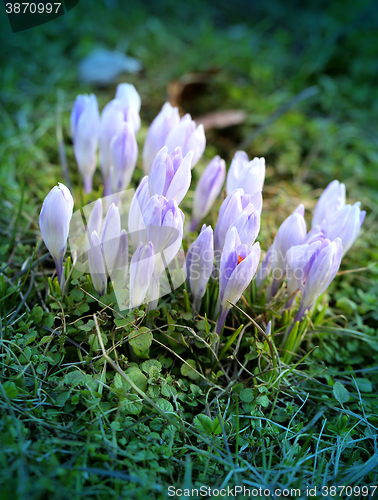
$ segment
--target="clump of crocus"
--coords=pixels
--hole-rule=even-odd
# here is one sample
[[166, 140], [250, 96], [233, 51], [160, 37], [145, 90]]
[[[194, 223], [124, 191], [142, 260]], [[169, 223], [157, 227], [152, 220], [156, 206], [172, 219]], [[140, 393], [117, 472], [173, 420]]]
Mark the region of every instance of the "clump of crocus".
[[169, 133], [179, 124], [180, 120], [179, 111], [177, 107], [172, 107], [170, 103], [166, 102], [157, 116], [152, 122], [148, 130], [143, 150], [143, 166], [145, 174], [149, 174], [151, 166], [157, 154], [165, 144], [166, 139]]
[[210, 277], [213, 268], [214, 256], [213, 231], [211, 227], [204, 224], [198, 237], [191, 245], [186, 256], [186, 263], [187, 281], [190, 287], [194, 299], [193, 308], [198, 311], [202, 297], [203, 297], [206, 291], [206, 287]]
[[225, 180], [226, 170], [225, 161], [218, 156], [215, 156], [206, 167], [198, 182], [194, 193], [192, 213], [193, 216], [190, 228], [191, 231], [194, 231], [199, 223], [209, 212], [215, 200], [220, 193]]
[[260, 246], [257, 242], [250, 248], [246, 245], [241, 243], [237, 230], [234, 226], [227, 235], [225, 244], [223, 250], [220, 265], [219, 291], [220, 305], [220, 312], [216, 327], [216, 332], [220, 335], [229, 312], [232, 306], [230, 303], [236, 303], [240, 298], [245, 289], [247, 288], [256, 272], [260, 258]]
[[97, 158], [97, 151], [99, 139], [100, 127], [100, 118], [96, 96], [92, 94], [90, 96], [86, 95], [78, 95], [75, 100], [71, 115], [71, 129], [73, 144], [73, 149], [78, 168], [83, 180], [84, 188], [87, 193], [92, 192], [92, 181], [94, 172], [96, 168]]
[[228, 172], [227, 179], [227, 194], [229, 195], [237, 189], [242, 188], [245, 194], [248, 194], [252, 196], [256, 193], [262, 191], [265, 178], [265, 158], [257, 158], [257, 157], [250, 161], [247, 154], [243, 151], [237, 151], [235, 154]]
[[196, 126], [195, 122], [191, 118], [190, 114], [186, 114], [180, 121], [178, 125], [170, 131], [164, 143], [168, 148], [169, 153], [175, 149], [175, 148], [180, 147], [183, 155], [186, 156], [189, 151], [193, 151], [193, 157], [191, 167], [192, 168], [198, 163], [205, 149], [206, 141], [203, 125]]
[[63, 286], [63, 258], [66, 251], [67, 240], [69, 233], [69, 227], [73, 212], [73, 208], [74, 202], [71, 194], [68, 188], [60, 182], [49, 193], [44, 200], [39, 218], [39, 223], [43, 239], [47, 248], [54, 260], [56, 268], [58, 280], [61, 287]]
[[178, 205], [185, 196], [189, 188], [191, 180], [191, 164], [193, 156], [193, 151], [189, 151], [183, 159], [181, 147], [178, 147], [168, 154], [168, 149], [165, 145], [159, 152], [153, 162], [148, 177], [148, 184], [150, 196], [159, 195], [163, 196], [168, 200], [175, 200]]

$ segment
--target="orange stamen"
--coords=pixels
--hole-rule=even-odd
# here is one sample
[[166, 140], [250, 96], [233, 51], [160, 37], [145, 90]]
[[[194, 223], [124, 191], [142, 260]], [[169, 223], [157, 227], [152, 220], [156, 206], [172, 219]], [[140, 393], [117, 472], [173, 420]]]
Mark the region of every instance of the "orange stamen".
[[245, 258], [246, 257], [240, 257], [242, 256], [238, 255], [238, 260], [237, 265], [241, 263]]

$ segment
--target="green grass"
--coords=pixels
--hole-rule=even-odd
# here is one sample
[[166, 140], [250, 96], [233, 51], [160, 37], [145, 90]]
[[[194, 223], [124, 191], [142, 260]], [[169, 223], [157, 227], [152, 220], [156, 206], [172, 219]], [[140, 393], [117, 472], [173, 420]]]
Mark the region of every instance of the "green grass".
[[[333, 2], [331, 6], [300, 8], [293, 3], [253, 6], [248, 13], [210, 3], [203, 7], [172, 3], [105, 7], [105, 2], [96, 2], [90, 16], [84, 2], [57, 21], [13, 36], [5, 22], [0, 34], [3, 73], [0, 94], [0, 200], [0, 498], [34, 499], [53, 498], [167, 498], [167, 487], [187, 488], [241, 486], [261, 488], [316, 488], [338, 486], [377, 485], [378, 374], [377, 299], [377, 182], [378, 178], [376, 72], [377, 41], [374, 32], [377, 12], [372, 3]], [[99, 301], [86, 277], [76, 273], [64, 298], [48, 279], [54, 267], [41, 240], [37, 219], [43, 198], [55, 183], [63, 180], [56, 136], [60, 118], [76, 208], [102, 194], [100, 172], [96, 172], [94, 194], [84, 200], [72, 152], [69, 128], [69, 112], [76, 94], [96, 91], [101, 107], [113, 96], [115, 85], [99, 90], [79, 84], [76, 71], [78, 61], [97, 44], [125, 49], [144, 63], [144, 72], [125, 79], [135, 84], [142, 97], [142, 129], [137, 139], [141, 147], [148, 125], [165, 100], [169, 82], [191, 72], [211, 72], [204, 87], [182, 103], [185, 111], [198, 114], [221, 109], [245, 109], [247, 121], [235, 128], [208, 132], [208, 152], [193, 172], [194, 185], [207, 161], [217, 152], [229, 162], [235, 150], [251, 132], [259, 131], [245, 149], [250, 156], [266, 156], [268, 165], [259, 242], [266, 251], [281, 221], [303, 200], [308, 218], [322, 189], [335, 177], [346, 184], [348, 201], [360, 200], [368, 213], [359, 238], [342, 263], [341, 272], [308, 320], [306, 335], [297, 356], [291, 356], [282, 344], [283, 333], [292, 316], [282, 314], [279, 298], [265, 305], [264, 295], [251, 288], [229, 317], [223, 339], [230, 344], [216, 368], [210, 350], [214, 320], [211, 308], [203, 308], [199, 316], [192, 316], [184, 289], [162, 301], [159, 314], [139, 312], [120, 318], [111, 293]], [[128, 340], [138, 324], [154, 333], [148, 353], [137, 357]], [[274, 319], [273, 351], [246, 315], [261, 325]], [[275, 113], [304, 90], [315, 85], [317, 93], [276, 117]], [[105, 352], [101, 350], [94, 315], [98, 321]], [[214, 226], [219, 202], [207, 219]], [[182, 207], [190, 215], [191, 191]], [[213, 304], [211, 286], [205, 303]], [[139, 168], [135, 182], [143, 175]], [[243, 325], [241, 338], [236, 330]]]

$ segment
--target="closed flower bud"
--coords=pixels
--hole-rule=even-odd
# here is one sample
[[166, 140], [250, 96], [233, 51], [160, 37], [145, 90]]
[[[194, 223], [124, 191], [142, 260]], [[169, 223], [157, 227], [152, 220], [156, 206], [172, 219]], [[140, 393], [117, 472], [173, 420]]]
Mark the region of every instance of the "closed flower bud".
[[94, 287], [96, 291], [99, 295], [103, 295], [106, 291], [106, 284], [107, 280], [104, 261], [103, 256], [102, 247], [100, 239], [96, 231], [93, 231], [90, 238], [90, 246], [88, 255], [89, 267], [92, 280]]
[[342, 244], [340, 238], [337, 238], [331, 242], [327, 239], [323, 241], [321, 248], [311, 257], [311, 264], [308, 270], [303, 292], [300, 306], [296, 316], [295, 321], [300, 321], [307, 309], [311, 310], [317, 299], [328, 287], [335, 277], [340, 266], [342, 254]]
[[113, 138], [110, 144], [110, 149], [112, 157], [112, 192], [114, 193], [122, 191], [128, 187], [136, 165], [138, 154], [138, 149], [134, 131], [130, 124], [125, 121], [120, 127], [117, 134]]
[[249, 203], [243, 211], [239, 215], [228, 231], [229, 231], [234, 227], [236, 228], [242, 244], [244, 244], [248, 247], [252, 246], [256, 239], [260, 230], [260, 212], [256, 209], [252, 203]]
[[63, 271], [63, 258], [66, 251], [67, 240], [69, 233], [69, 227], [73, 212], [73, 206], [74, 202], [71, 193], [67, 187], [60, 183], [49, 192], [44, 201], [39, 218], [39, 223], [43, 240], [52, 257], [53, 257], [56, 268], [59, 283], [62, 287]]
[[131, 260], [130, 267], [130, 283], [129, 288], [130, 306], [131, 308], [138, 307], [143, 303], [148, 289], [154, 269], [154, 252], [152, 243], [150, 241], [145, 245], [140, 243]]
[[297, 245], [301, 245], [304, 241], [306, 237], [306, 223], [304, 219], [304, 205], [299, 205], [295, 210], [281, 225], [272, 244], [272, 250], [270, 257], [272, 264], [273, 283], [271, 294], [275, 295], [282, 280], [286, 276], [287, 262], [287, 253], [290, 248]]
[[126, 284], [128, 268], [128, 237], [126, 231], [122, 230], [120, 234], [117, 253], [114, 262], [114, 269], [110, 271], [110, 277], [113, 283], [114, 290], [117, 290], [125, 288]]
[[91, 212], [87, 222], [87, 230], [89, 234], [89, 238], [93, 231], [96, 231], [98, 235], [100, 233], [102, 225], [102, 217], [103, 213], [102, 204], [102, 198], [98, 198], [94, 204]]
[[193, 204], [193, 219], [191, 225], [191, 230], [194, 231], [199, 223], [209, 212], [215, 200], [220, 193], [225, 179], [226, 171], [225, 161], [218, 156], [215, 156], [206, 167], [197, 184], [194, 195]]
[[227, 232], [240, 214], [251, 201], [251, 195], [245, 195], [243, 189], [239, 189], [228, 195], [222, 204], [219, 211], [218, 220], [214, 232], [214, 245], [216, 250], [222, 250], [225, 242]]
[[117, 86], [115, 98], [120, 101], [125, 111], [126, 116], [126, 120], [132, 127], [136, 135], [140, 128], [141, 122], [139, 114], [141, 106], [141, 99], [133, 84], [122, 83]]
[[227, 235], [221, 259], [219, 284], [220, 314], [217, 322], [216, 331], [220, 335], [228, 313], [232, 306], [229, 302], [236, 303], [240, 298], [245, 289], [247, 288], [256, 272], [260, 258], [260, 246], [257, 242], [250, 248], [241, 243], [236, 228], [232, 228]]
[[165, 144], [166, 139], [169, 133], [178, 125], [180, 120], [179, 111], [177, 107], [172, 107], [170, 103], [166, 102], [159, 113], [150, 125], [144, 145], [143, 154], [143, 166], [145, 174], [149, 173], [152, 164], [157, 154]]
[[163, 196], [155, 195], [147, 202], [142, 214], [142, 219], [140, 227], [142, 236], [144, 243], [151, 241], [153, 245], [155, 254], [155, 269], [154, 274], [159, 277], [176, 255], [182, 243], [184, 216], [183, 212], [178, 208], [177, 204], [174, 200], [168, 201]]
[[193, 151], [194, 155], [193, 156], [191, 168], [195, 166], [201, 158], [206, 146], [206, 140], [203, 125], [196, 126], [195, 122], [191, 118], [190, 114], [186, 114], [180, 121], [178, 125], [169, 133], [164, 144], [168, 147], [169, 152], [173, 151], [175, 148], [180, 147], [184, 156], [186, 156], [189, 151]]
[[324, 230], [326, 237], [332, 241], [337, 237], [341, 239], [342, 245], [342, 258], [352, 245], [357, 237], [363, 222], [366, 215], [366, 211], [361, 211], [359, 201], [352, 206], [350, 205], [346, 205], [339, 210], [328, 217], [328, 219], [323, 221], [322, 227]]
[[92, 188], [92, 180], [94, 172], [96, 168], [97, 158], [97, 152], [100, 129], [100, 118], [96, 96], [92, 94], [90, 96], [86, 95], [77, 95], [71, 114], [71, 129], [74, 153], [79, 171], [83, 179], [84, 188], [87, 193], [91, 192]]
[[253, 195], [262, 190], [265, 178], [265, 158], [257, 158], [257, 157], [250, 161], [247, 154], [243, 151], [237, 151], [235, 154], [228, 172], [227, 179], [227, 194], [229, 195], [236, 190], [240, 188], [243, 188], [245, 194]]
[[150, 196], [159, 195], [163, 196], [168, 200], [175, 200], [178, 205], [185, 196], [189, 188], [191, 180], [191, 162], [193, 155], [192, 151], [188, 152], [184, 159], [180, 147], [178, 147], [168, 154], [168, 149], [165, 145], [159, 152], [153, 162], [148, 177], [148, 183]]
[[326, 220], [345, 205], [345, 185], [334, 179], [327, 187], [323, 192], [319, 199], [315, 208], [312, 220], [312, 229], [317, 225], [321, 225], [324, 220]]
[[119, 210], [113, 202], [109, 208], [102, 227], [100, 237], [106, 267], [109, 274], [115, 267], [115, 261], [118, 251], [120, 232], [121, 234], [121, 224]]
[[205, 294], [206, 288], [208, 282], [213, 268], [214, 256], [213, 231], [210, 226], [203, 225], [201, 232], [196, 240], [192, 244], [187, 252], [186, 261], [187, 278], [194, 300], [194, 309], [198, 310], [200, 301]]
[[141, 181], [132, 199], [130, 206], [128, 218], [128, 222], [129, 236], [130, 234], [135, 250], [139, 243], [140, 239], [140, 235], [139, 233], [142, 220], [142, 212], [145, 206], [150, 198], [148, 184], [148, 176], [145, 176]]
[[127, 120], [127, 115], [123, 106], [119, 100], [114, 99], [107, 104], [102, 111], [100, 125], [100, 162], [104, 185], [104, 195], [106, 196], [111, 193], [111, 180], [110, 176], [111, 172], [111, 168], [113, 165], [113, 156], [110, 146], [113, 139], [120, 131], [123, 124]]

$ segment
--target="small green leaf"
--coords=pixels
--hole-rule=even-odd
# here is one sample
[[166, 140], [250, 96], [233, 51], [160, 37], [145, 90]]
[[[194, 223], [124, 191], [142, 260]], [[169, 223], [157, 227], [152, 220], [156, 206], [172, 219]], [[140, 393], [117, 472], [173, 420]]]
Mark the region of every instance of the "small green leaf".
[[143, 362], [141, 366], [142, 370], [146, 373], [150, 373], [151, 367], [155, 367], [157, 369], [160, 374], [162, 367], [162, 366], [160, 362], [156, 360], [148, 360], [144, 362]]
[[269, 404], [269, 398], [265, 395], [261, 395], [257, 398], [256, 403], [264, 407], [265, 409]]
[[194, 370], [196, 366], [196, 362], [192, 359], [188, 359], [186, 360], [188, 364], [184, 364], [181, 366], [181, 370], [180, 370], [182, 375], [187, 377], [193, 380], [196, 380], [199, 376], [199, 374]]
[[18, 393], [19, 392], [17, 387], [14, 382], [10, 381], [6, 381], [5, 383], [4, 381], [3, 387], [8, 397], [8, 398], [12, 399], [17, 397]]
[[153, 335], [149, 328], [143, 327], [138, 330], [134, 330], [134, 331], [130, 333], [128, 338], [131, 345], [134, 351], [138, 356], [148, 350], [152, 343]]
[[174, 409], [172, 404], [168, 401], [162, 398], [159, 398], [156, 403], [158, 407], [166, 413], [173, 413]]
[[81, 290], [77, 289], [73, 289], [70, 293], [71, 296], [75, 302], [78, 302], [84, 298], [84, 292]]
[[207, 435], [211, 435], [212, 433], [212, 422], [211, 418], [206, 415], [200, 414], [194, 418], [193, 422], [195, 426], [198, 430], [199, 431]]
[[373, 391], [373, 388], [372, 383], [369, 379], [363, 378], [355, 378], [355, 381], [357, 385], [359, 390], [362, 392], [369, 393]]
[[239, 395], [241, 400], [244, 402], [249, 403], [253, 401], [254, 399], [254, 394], [252, 389], [248, 388], [241, 391]]
[[349, 394], [348, 390], [344, 387], [344, 385], [339, 382], [335, 382], [334, 386], [333, 387], [333, 393], [336, 400], [341, 404], [345, 403], [349, 401]]

